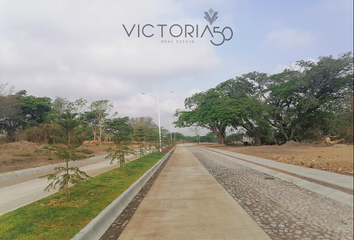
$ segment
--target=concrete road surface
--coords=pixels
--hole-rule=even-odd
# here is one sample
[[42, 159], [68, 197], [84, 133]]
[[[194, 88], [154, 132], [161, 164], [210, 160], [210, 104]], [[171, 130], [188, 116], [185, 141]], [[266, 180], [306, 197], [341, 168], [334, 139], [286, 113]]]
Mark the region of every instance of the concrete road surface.
[[217, 239], [230, 240], [246, 239], [261, 240], [270, 239], [268, 236], [259, 226], [247, 213], [226, 191], [210, 174], [189, 151], [184, 145], [178, 145], [175, 151], [135, 213], [118, 239], [121, 240], [140, 240], [144, 239], [165, 240], [208, 239], [213, 240]]
[[[57, 190], [52, 190], [48, 192], [43, 191], [45, 187], [50, 183], [45, 179], [38, 179], [39, 176], [42, 176], [53, 172], [54, 165], [52, 166], [45, 166], [44, 170], [39, 172], [39, 169], [30, 169], [18, 171], [12, 173], [0, 174], [4, 180], [0, 180], [0, 215], [18, 208], [57, 192]], [[106, 160], [104, 156], [99, 156], [90, 161], [76, 162], [70, 166], [79, 166], [81, 170], [86, 172], [90, 176], [92, 177], [115, 168], [119, 166], [116, 162], [112, 165], [110, 165], [110, 160]], [[133, 156], [129, 156], [127, 160], [131, 161], [137, 158]], [[59, 164], [55, 164], [56, 167]]]

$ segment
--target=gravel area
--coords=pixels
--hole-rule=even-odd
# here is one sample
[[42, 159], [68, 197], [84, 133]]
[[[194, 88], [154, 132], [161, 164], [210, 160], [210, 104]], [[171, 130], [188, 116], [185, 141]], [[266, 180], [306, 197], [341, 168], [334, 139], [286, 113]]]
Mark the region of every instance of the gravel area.
[[272, 239], [284, 239], [288, 240], [295, 239], [307, 240], [314, 239], [353, 239], [353, 208], [285, 181], [257, 171], [236, 163], [219, 154], [206, 152], [193, 146], [188, 148], [201, 163], [262, 228]]

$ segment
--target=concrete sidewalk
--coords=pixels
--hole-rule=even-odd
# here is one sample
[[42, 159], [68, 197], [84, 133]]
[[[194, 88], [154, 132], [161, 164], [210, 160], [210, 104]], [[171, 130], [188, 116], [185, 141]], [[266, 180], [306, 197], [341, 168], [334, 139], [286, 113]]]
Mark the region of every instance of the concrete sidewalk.
[[257, 240], [270, 239], [268, 236], [246, 212], [224, 189], [207, 171], [189, 151], [184, 145], [178, 145], [174, 153], [165, 167], [144, 199], [120, 236], [118, 240], [146, 239], [163, 240], [214, 239], [228, 239], [232, 240], [243, 239], [253, 239]]

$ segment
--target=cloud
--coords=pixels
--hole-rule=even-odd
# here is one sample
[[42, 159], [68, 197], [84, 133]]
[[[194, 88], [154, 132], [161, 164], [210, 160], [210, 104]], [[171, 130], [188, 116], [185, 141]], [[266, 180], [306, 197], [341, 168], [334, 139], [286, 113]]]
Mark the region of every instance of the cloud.
[[143, 89], [171, 82], [181, 77], [207, 70], [220, 65], [221, 61], [216, 53], [216, 49], [205, 39], [196, 39], [196, 44], [162, 44], [159, 38], [146, 38], [128, 37], [123, 28], [122, 24], [130, 25], [135, 24], [183, 23], [204, 21], [201, 19], [184, 16], [182, 7], [177, 5], [172, 1], [161, 1], [155, 0], [147, 2], [135, 1], [106, 1], [102, 2], [92, 1], [58, 1], [51, 3], [40, 1], [31, 1], [15, 0], [3, 3], [0, 12], [0, 80], [15, 85], [16, 89], [26, 89], [31, 95], [63, 96], [71, 99], [78, 95], [89, 100], [105, 99], [109, 98], [115, 101], [119, 101], [135, 92], [139, 92]]
[[287, 50], [292, 49], [299, 47], [308, 46], [314, 43], [316, 39], [316, 37], [312, 32], [308, 30], [289, 28], [283, 28], [283, 29], [271, 31], [266, 37], [265, 41], [261, 44], [263, 47], [278, 48], [283, 50]]
[[108, 73], [121, 76], [130, 80], [138, 80], [165, 81], [173, 76], [175, 77], [201, 71], [218, 65], [220, 61], [212, 47], [205, 44], [185, 45], [178, 43], [173, 39], [174, 43], [161, 43], [159, 39], [153, 42], [149, 39], [122, 39], [121, 41], [107, 45], [103, 45], [91, 46], [88, 50], [89, 65], [95, 66], [102, 71]]

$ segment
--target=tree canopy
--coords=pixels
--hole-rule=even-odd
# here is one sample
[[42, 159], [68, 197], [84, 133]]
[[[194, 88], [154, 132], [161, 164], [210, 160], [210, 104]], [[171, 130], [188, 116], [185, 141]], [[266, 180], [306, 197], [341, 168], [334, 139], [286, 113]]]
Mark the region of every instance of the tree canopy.
[[[210, 130], [216, 135], [220, 144], [224, 144], [226, 129], [230, 128], [242, 130], [254, 138], [257, 145], [268, 142], [283, 142], [291, 140], [304, 141], [312, 140], [321, 135], [336, 134], [342, 137], [348, 137], [348, 131], [342, 132], [334, 130], [334, 120], [343, 114], [342, 118], [348, 118], [348, 111], [353, 112], [353, 57], [351, 52], [342, 54], [336, 59], [331, 56], [325, 57], [319, 57], [318, 62], [298, 60], [295, 65], [286, 69], [280, 73], [271, 75], [254, 71], [228, 80], [206, 91], [194, 94], [192, 97], [185, 99], [185, 110], [177, 109], [175, 115], [179, 119], [175, 122], [177, 127], [201, 126]], [[347, 124], [350, 130], [350, 124], [348, 120], [343, 121]]]

